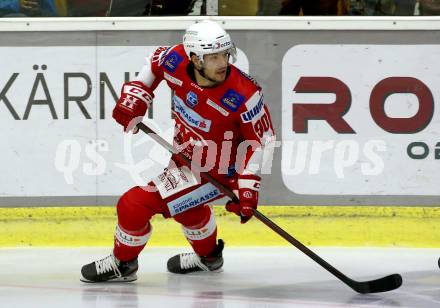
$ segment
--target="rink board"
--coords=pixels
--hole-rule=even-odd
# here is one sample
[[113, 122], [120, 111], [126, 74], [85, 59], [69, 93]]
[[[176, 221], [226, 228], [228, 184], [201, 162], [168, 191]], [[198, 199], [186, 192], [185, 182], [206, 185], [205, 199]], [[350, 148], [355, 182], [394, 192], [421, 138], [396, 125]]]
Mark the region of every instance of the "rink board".
[[[239, 49], [237, 65], [255, 77], [263, 87], [280, 145], [274, 149], [272, 164], [265, 169], [260, 204], [291, 205], [439, 206], [438, 171], [440, 130], [438, 59], [440, 55], [440, 21], [437, 17], [421, 18], [296, 18], [216, 18], [231, 34]], [[141, 134], [132, 138], [123, 138], [120, 128], [111, 118], [111, 111], [122, 82], [133, 77], [143, 64], [143, 58], [156, 46], [173, 44], [181, 40], [182, 30], [197, 18], [160, 18], [8, 19], [0, 20], [1, 89], [0, 114], [0, 150], [5, 161], [0, 182], [0, 207], [33, 206], [94, 206], [114, 204], [122, 193], [134, 185], [148, 182], [167, 162], [167, 157], [159, 146]], [[162, 84], [156, 94], [155, 103], [146, 121], [168, 139], [173, 134], [169, 109], [170, 93]], [[321, 120], [305, 119], [300, 110], [311, 103], [331, 104], [335, 101], [347, 105], [342, 119], [348, 126]]]
[[[310, 206], [261, 206], [260, 211], [307, 246], [343, 246], [396, 247], [429, 247], [438, 248], [440, 241], [440, 208], [420, 207], [334, 206], [330, 207]], [[0, 238], [0, 247], [27, 247], [31, 246], [52, 247], [112, 246], [116, 220], [116, 212], [114, 207], [94, 207], [11, 208], [0, 208], [0, 225], [4, 236]], [[223, 238], [228, 246], [290, 246], [287, 242], [255, 218], [243, 225], [239, 223], [238, 217], [225, 211], [222, 206], [215, 206], [219, 238]], [[171, 219], [155, 216], [152, 221], [153, 231], [149, 246], [184, 246], [188, 244], [183, 235], [180, 225]]]

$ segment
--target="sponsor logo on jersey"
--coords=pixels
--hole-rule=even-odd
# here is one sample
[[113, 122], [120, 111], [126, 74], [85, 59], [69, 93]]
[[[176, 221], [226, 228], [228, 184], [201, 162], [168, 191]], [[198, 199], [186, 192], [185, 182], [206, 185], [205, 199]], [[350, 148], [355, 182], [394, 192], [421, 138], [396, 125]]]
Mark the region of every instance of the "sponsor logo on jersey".
[[200, 91], [204, 91], [202, 87], [201, 87], [195, 83], [192, 82], [191, 85], [192, 86], [199, 90]]
[[182, 99], [181, 99], [175, 95], [173, 98], [174, 106], [174, 111], [181, 116], [186, 123], [191, 126], [199, 129], [206, 132], [209, 132], [211, 125], [211, 120], [206, 119], [204, 118], [193, 110], [186, 106]]
[[199, 229], [191, 229], [184, 227], [182, 228], [186, 238], [190, 240], [201, 240], [206, 238], [213, 234], [216, 230], [217, 226], [216, 225], [215, 218], [212, 212], [211, 213], [210, 218], [207, 224]]
[[241, 117], [243, 122], [246, 123], [246, 122], [250, 122], [262, 113], [261, 112], [263, 109], [264, 105], [263, 101], [263, 97], [261, 97], [257, 104], [252, 108], [249, 110], [245, 112], [241, 113]]
[[245, 97], [236, 92], [235, 90], [229, 89], [223, 96], [220, 100], [222, 104], [223, 105], [228, 109], [234, 112], [238, 110], [238, 109], [244, 101]]
[[175, 72], [179, 64], [183, 61], [183, 57], [179, 55], [176, 51], [173, 51], [170, 53], [165, 57], [164, 64], [163, 64], [165, 68], [166, 69], [170, 72], [173, 73]]
[[164, 73], [164, 78], [170, 82], [179, 86], [182, 86], [183, 83], [184, 82], [172, 76], [165, 72]]
[[194, 108], [198, 103], [198, 98], [196, 93], [195, 95], [195, 93], [191, 91], [187, 93], [186, 101], [188, 105], [192, 108]]
[[171, 215], [172, 216], [179, 214], [187, 210], [210, 201], [220, 195], [220, 191], [216, 187], [210, 183], [208, 183], [198, 188], [191, 192], [176, 199], [172, 201], [167, 204]]
[[115, 232], [115, 236], [119, 242], [125, 245], [132, 247], [140, 246], [145, 244], [149, 239], [151, 235], [151, 232], [146, 234], [142, 236], [134, 236], [126, 233], [117, 226]]
[[225, 110], [214, 102], [212, 100], [208, 99], [207, 100], [207, 105], [211, 106], [213, 108], [219, 112], [224, 116], [227, 117], [229, 114], [229, 112]]

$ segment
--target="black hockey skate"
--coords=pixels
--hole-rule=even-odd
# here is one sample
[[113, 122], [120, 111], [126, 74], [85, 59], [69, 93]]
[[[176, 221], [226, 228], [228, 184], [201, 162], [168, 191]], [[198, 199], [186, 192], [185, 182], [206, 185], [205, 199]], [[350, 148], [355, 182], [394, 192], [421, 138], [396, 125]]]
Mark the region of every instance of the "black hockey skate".
[[82, 278], [81, 276], [80, 281], [92, 283], [101, 282], [128, 282], [137, 280], [136, 273], [138, 269], [138, 263], [137, 258], [131, 261], [125, 262], [120, 261], [112, 254], [105, 258], [91, 263], [83, 266], [81, 270]]
[[223, 262], [222, 251], [224, 247], [224, 242], [220, 238], [216, 247], [210, 255], [206, 256], [198, 256], [195, 252], [189, 253], [185, 253], [179, 254], [170, 258], [167, 263], [167, 267], [169, 272], [179, 274], [187, 274], [187, 273], [203, 271], [216, 272], [221, 271], [221, 267], [223, 266]]

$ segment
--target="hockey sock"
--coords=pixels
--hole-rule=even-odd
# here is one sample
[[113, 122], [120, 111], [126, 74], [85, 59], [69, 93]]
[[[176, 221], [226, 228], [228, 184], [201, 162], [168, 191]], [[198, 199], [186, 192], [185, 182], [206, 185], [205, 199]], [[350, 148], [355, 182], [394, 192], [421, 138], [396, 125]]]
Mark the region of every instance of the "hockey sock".
[[135, 259], [143, 249], [148, 241], [152, 233], [152, 228], [151, 224], [148, 224], [147, 227], [142, 230], [138, 231], [129, 231], [123, 230], [118, 224], [115, 231], [114, 248], [113, 253], [116, 258], [121, 261], [129, 261]]
[[207, 205], [205, 208], [206, 219], [197, 225], [189, 226], [181, 225], [185, 236], [193, 248], [196, 253], [200, 256], [207, 256], [214, 250], [216, 246], [217, 228], [214, 215], [211, 209]]

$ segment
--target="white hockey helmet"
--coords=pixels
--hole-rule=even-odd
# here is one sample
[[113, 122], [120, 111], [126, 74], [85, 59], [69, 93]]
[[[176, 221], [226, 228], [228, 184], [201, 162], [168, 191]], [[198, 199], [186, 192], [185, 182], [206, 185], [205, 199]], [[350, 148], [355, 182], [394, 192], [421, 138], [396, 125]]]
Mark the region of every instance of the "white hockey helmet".
[[186, 54], [190, 59], [190, 54], [193, 53], [203, 62], [203, 56], [206, 54], [219, 53], [217, 52], [228, 51], [232, 58], [232, 62], [236, 62], [236, 48], [229, 35], [220, 25], [213, 21], [209, 20], [203, 20], [188, 27], [183, 37], [183, 43]]

